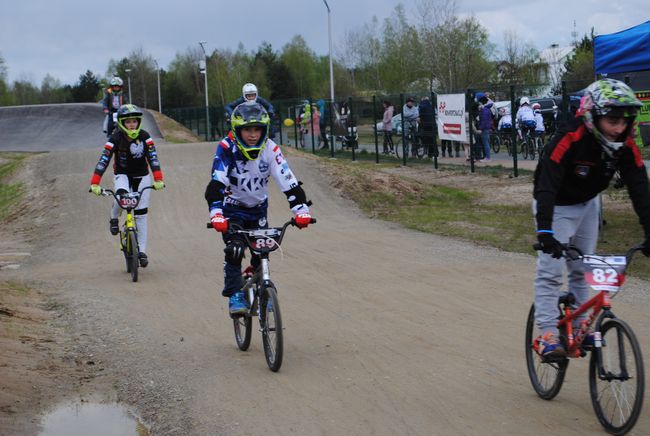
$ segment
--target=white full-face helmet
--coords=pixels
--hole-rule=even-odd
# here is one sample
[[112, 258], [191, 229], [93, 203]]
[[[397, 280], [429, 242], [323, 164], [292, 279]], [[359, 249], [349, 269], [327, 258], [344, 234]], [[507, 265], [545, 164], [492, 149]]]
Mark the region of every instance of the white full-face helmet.
[[[243, 85], [242, 91], [242, 95], [245, 101], [251, 101], [256, 102], [257, 100], [258, 92], [257, 88], [254, 84], [250, 83], [247, 83]], [[254, 97], [250, 98], [248, 98], [252, 96]]]
[[520, 106], [523, 106], [525, 104], [530, 104], [530, 101], [528, 97], [524, 96], [525, 97], [521, 97], [520, 102]]

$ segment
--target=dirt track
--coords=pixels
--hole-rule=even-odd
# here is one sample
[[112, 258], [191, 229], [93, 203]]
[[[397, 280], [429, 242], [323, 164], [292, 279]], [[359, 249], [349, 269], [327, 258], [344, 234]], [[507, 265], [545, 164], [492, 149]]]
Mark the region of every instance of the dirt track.
[[[272, 257], [273, 278], [279, 290], [285, 327], [285, 361], [279, 373], [271, 373], [266, 367], [257, 330], [249, 352], [240, 352], [235, 345], [225, 299], [221, 297], [223, 245], [218, 235], [205, 229], [207, 214], [203, 193], [210, 171], [214, 144], [159, 145], [159, 150], [168, 188], [151, 196], [149, 267], [141, 272], [139, 283], [131, 283], [117, 248], [117, 240], [108, 233], [109, 200], [87, 195], [88, 181], [99, 150], [57, 152], [35, 157], [40, 173], [38, 183], [52, 182], [39, 199], [51, 207], [39, 222], [32, 259], [16, 274], [45, 289], [65, 305], [71, 333], [105, 366], [104, 377], [114, 380], [118, 398], [131, 405], [152, 425], [153, 434], [390, 435], [570, 435], [603, 434], [590, 405], [586, 360], [571, 362], [568, 378], [559, 397], [549, 403], [536, 397], [527, 378], [523, 348], [524, 321], [532, 297], [533, 257], [514, 255], [403, 229], [395, 225], [365, 218], [330, 187], [312, 160], [290, 155], [290, 162], [314, 203], [313, 212], [319, 223], [306, 230], [287, 233], [282, 253]], [[650, 325], [647, 321], [649, 298], [622, 298], [615, 302], [616, 313], [633, 326], [650, 361]], [[290, 215], [284, 196], [272, 188], [270, 223], [280, 223]], [[650, 416], [647, 403], [633, 434], [650, 435]]]

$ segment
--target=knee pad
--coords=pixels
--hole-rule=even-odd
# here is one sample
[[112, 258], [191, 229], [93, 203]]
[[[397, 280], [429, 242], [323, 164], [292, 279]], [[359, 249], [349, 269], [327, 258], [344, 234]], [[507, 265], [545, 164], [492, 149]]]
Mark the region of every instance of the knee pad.
[[224, 249], [226, 263], [236, 264], [240, 264], [244, 256], [245, 252], [245, 246], [243, 242], [238, 240], [233, 240], [235, 241], [230, 241]]

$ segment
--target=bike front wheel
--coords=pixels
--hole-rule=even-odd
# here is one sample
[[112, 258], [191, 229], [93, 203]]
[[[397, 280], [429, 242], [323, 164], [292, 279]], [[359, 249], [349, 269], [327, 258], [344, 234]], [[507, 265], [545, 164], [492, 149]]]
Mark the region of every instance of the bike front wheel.
[[128, 231], [128, 238], [129, 240], [128, 245], [129, 249], [128, 262], [130, 259], [130, 271], [133, 283], [138, 281], [138, 269], [139, 265], [138, 252], [138, 248], [137, 239], [135, 231]]
[[545, 361], [537, 352], [533, 347], [533, 342], [541, 333], [536, 326], [535, 319], [535, 308], [533, 303], [529, 312], [526, 326], [525, 343], [525, 349], [528, 374], [533, 387], [537, 394], [542, 398], [546, 400], [551, 400], [558, 394], [562, 386], [565, 376], [569, 361], [567, 358], [557, 361]]
[[637, 338], [629, 326], [622, 320], [616, 318], [606, 321], [601, 327], [602, 346], [594, 349], [591, 355], [589, 373], [590, 393], [593, 406], [598, 419], [603, 427], [612, 434], [621, 435], [626, 433], [632, 429], [641, 413], [645, 388], [643, 359]]
[[[233, 317], [233, 325], [235, 338], [238, 348], [242, 351], [246, 351], [250, 345], [252, 333], [252, 318], [251, 313], [247, 313], [242, 316]], [[257, 300], [253, 298], [253, 301], [250, 301], [250, 294], [247, 288], [244, 292], [253, 312]], [[246, 278], [242, 276], [242, 279], [245, 283]]]
[[268, 286], [261, 292], [259, 303], [259, 313], [261, 330], [262, 334], [264, 351], [267, 364], [270, 370], [276, 372], [280, 369], [283, 357], [283, 338], [282, 323], [279, 302], [276, 289], [272, 286]]

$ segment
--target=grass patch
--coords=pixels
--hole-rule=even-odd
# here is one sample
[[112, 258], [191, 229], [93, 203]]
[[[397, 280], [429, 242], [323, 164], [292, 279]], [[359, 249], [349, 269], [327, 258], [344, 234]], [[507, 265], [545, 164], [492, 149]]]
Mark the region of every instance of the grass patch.
[[3, 287], [10, 290], [15, 291], [21, 294], [27, 294], [30, 292], [30, 288], [25, 285], [22, 283], [14, 281], [5, 281]]
[[[399, 223], [408, 228], [423, 232], [457, 238], [511, 252], [533, 254], [532, 245], [536, 240], [530, 201], [523, 204], [497, 204], [486, 200], [487, 192], [481, 192], [481, 183], [474, 183], [470, 189], [451, 187], [434, 181], [424, 182], [383, 170], [394, 167], [397, 163], [382, 163], [376, 166], [374, 159], [368, 160], [361, 158], [355, 163], [343, 158], [335, 160], [322, 159], [326, 166], [332, 170], [332, 177], [345, 196], [356, 202], [365, 214], [371, 217]], [[625, 191], [611, 188], [604, 192], [604, 215], [606, 222], [599, 243], [599, 251], [605, 253], [624, 253], [627, 249], [643, 240], [643, 232]], [[479, 167], [475, 174], [499, 180], [503, 187], [517, 182], [506, 177], [512, 169], [502, 167]], [[629, 272], [633, 275], [650, 280], [650, 262], [641, 261], [641, 257], [632, 263]], [[454, 174], [467, 174], [467, 167], [455, 165], [440, 166], [439, 172]], [[521, 175], [530, 175], [531, 171], [521, 170]], [[488, 189], [495, 189], [493, 185]]]
[[7, 216], [12, 205], [18, 202], [24, 191], [23, 184], [21, 183], [10, 183], [8, 180], [11, 176], [21, 164], [24, 159], [28, 157], [28, 154], [24, 153], [13, 153], [5, 152], [0, 154], [0, 221]]
[[184, 143], [198, 142], [203, 141], [192, 132], [181, 124], [163, 114], [156, 111], [150, 110], [150, 112], [156, 121], [160, 130], [164, 137], [165, 141], [172, 143]]

